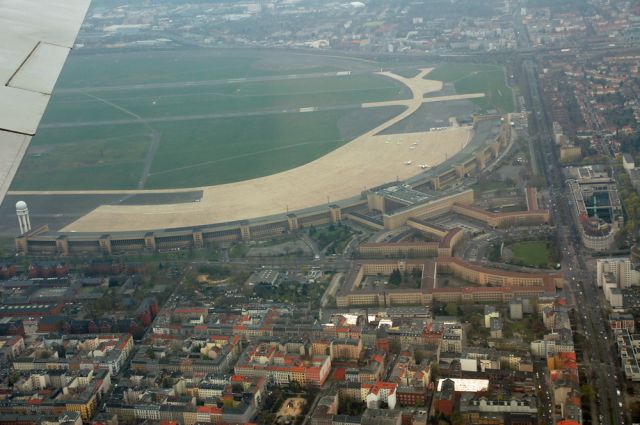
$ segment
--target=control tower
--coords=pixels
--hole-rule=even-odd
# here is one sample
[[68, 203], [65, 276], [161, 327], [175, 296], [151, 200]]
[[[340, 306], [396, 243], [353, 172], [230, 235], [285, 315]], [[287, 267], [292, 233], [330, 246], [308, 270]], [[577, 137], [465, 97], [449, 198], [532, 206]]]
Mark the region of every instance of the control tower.
[[16, 204], [16, 215], [17, 213], [20, 229], [20, 234], [23, 234], [31, 230], [30, 218], [29, 217], [29, 211], [26, 202], [22, 201], [18, 201]]

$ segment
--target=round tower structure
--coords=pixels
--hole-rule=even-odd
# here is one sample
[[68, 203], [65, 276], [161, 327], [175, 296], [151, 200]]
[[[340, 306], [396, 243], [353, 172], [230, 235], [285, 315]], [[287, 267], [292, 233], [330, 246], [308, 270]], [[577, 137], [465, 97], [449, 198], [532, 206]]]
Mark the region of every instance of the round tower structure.
[[16, 213], [18, 217], [19, 224], [20, 230], [20, 234], [24, 234], [31, 230], [30, 218], [29, 217], [29, 211], [26, 202], [22, 201], [18, 201], [16, 204]]

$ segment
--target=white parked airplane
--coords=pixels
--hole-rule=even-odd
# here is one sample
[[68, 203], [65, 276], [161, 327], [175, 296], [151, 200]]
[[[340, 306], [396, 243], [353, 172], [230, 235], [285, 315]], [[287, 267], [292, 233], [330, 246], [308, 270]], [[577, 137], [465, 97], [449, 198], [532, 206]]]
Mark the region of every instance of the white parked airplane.
[[0, 203], [2, 203], [7, 191], [43, 115], [56, 82], [69, 52], [73, 45], [91, 0], [0, 0], [0, 74]]

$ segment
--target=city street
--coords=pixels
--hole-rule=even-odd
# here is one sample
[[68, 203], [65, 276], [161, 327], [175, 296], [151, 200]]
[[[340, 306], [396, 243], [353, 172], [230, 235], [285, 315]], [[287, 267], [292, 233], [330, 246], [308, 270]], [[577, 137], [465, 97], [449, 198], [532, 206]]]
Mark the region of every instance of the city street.
[[595, 389], [598, 416], [592, 418], [593, 424], [618, 425], [626, 423], [620, 397], [616, 393], [621, 387], [618, 380], [623, 378], [617, 368], [617, 355], [614, 341], [607, 325], [607, 318], [603, 300], [595, 281], [595, 274], [588, 270], [585, 258], [587, 254], [583, 251], [576, 226], [571, 215], [571, 205], [567, 205], [567, 198], [564, 192], [564, 178], [562, 174], [562, 167], [552, 138], [550, 119], [542, 101], [536, 67], [533, 61], [525, 60], [523, 64], [524, 75], [527, 77], [529, 102], [533, 111], [530, 129], [535, 154], [542, 164], [547, 165], [540, 167], [552, 195], [551, 206], [552, 220], [556, 225], [559, 243], [565, 248], [562, 264], [565, 280], [565, 290], [568, 300], [575, 304], [577, 323], [580, 328], [584, 329], [586, 340], [584, 351], [585, 364], [589, 381], [581, 384], [589, 384]]

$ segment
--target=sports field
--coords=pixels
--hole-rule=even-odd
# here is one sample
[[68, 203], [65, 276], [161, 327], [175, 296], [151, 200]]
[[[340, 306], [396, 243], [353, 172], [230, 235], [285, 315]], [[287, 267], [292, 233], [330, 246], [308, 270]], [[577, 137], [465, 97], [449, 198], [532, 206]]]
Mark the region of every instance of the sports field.
[[428, 74], [427, 78], [438, 80], [448, 83], [453, 83], [458, 94], [484, 92], [486, 97], [472, 100], [481, 107], [487, 109], [495, 108], [504, 113], [514, 111], [512, 91], [506, 84], [504, 68], [498, 66], [485, 64], [446, 64], [438, 67]]

